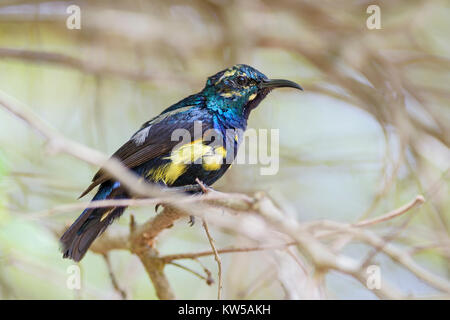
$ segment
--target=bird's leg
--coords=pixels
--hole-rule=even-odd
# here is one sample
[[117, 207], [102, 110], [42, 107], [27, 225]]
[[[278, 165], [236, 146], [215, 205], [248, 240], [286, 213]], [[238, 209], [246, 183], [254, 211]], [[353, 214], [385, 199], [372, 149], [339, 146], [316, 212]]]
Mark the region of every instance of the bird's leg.
[[[165, 189], [168, 190], [175, 191], [183, 193], [184, 192], [194, 194], [202, 192], [202, 190], [200, 186], [198, 185], [185, 185], [187, 186], [176, 187], [172, 187]], [[155, 212], [157, 212], [158, 208], [161, 206], [163, 206], [163, 203], [157, 203], [155, 207]]]
[[190, 226], [190, 227], [194, 226], [195, 222], [195, 216], [191, 215], [190, 215], [189, 220], [189, 222], [188, 222]]
[[[195, 194], [193, 195], [200, 193], [205, 194], [214, 189], [206, 185], [201, 181], [197, 178], [196, 181], [197, 184], [188, 185], [184, 186], [176, 187], [171, 187], [168, 189], [173, 190], [179, 192], [185, 192], [191, 194]], [[195, 223], [195, 218], [194, 216], [190, 216], [189, 223], [190, 226], [193, 226]], [[162, 204], [160, 203], [156, 205], [155, 212]]]
[[159, 208], [164, 205], [162, 204], [164, 203], [157, 203], [155, 206], [155, 213], [157, 213]]
[[[190, 186], [195, 187], [204, 194], [208, 193], [210, 190], [214, 190], [212, 188], [206, 185], [200, 180], [197, 177], [196, 179], [197, 185], [192, 185]], [[195, 224], [195, 216], [192, 216], [191, 214], [190, 218], [189, 223], [191, 227]]]
[[214, 191], [214, 189], [213, 188], [202, 183], [201, 185], [195, 184], [197, 185], [189, 185], [178, 187], [172, 187], [169, 189], [174, 190], [180, 192], [184, 192], [192, 194], [203, 193], [203, 194], [207, 193], [211, 190]]
[[185, 185], [187, 186], [176, 187], [172, 187], [169, 189], [181, 192], [192, 193], [198, 193], [203, 191], [199, 185]]

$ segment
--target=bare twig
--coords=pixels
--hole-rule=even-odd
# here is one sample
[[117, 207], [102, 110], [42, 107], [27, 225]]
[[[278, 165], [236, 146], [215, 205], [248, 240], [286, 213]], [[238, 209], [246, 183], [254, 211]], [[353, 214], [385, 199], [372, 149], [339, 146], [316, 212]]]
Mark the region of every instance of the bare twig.
[[120, 287], [114, 274], [110, 260], [109, 255], [107, 253], [103, 255], [106, 265], [108, 269], [109, 275], [114, 289], [120, 296], [123, 300], [126, 300], [127, 298], [126, 292], [122, 289]]
[[177, 77], [164, 75], [160, 73], [140, 70], [133, 71], [133, 70], [122, 68], [118, 65], [108, 64], [102, 61], [102, 59], [81, 59], [59, 53], [10, 48], [0, 48], [0, 57], [4, 58], [17, 59], [34, 63], [55, 64], [61, 66], [75, 69], [85, 73], [96, 75], [104, 75], [115, 76], [135, 81], [164, 81], [164, 80], [173, 82], [174, 80], [183, 81], [188, 80], [179, 76]]
[[208, 284], [206, 285], [211, 285], [213, 282], [209, 274], [207, 272], [207, 277], [206, 277], [195, 271], [183, 265], [172, 261], [168, 263], [170, 264], [177, 267], [189, 272], [193, 274], [199, 278], [203, 280]]
[[418, 195], [415, 199], [401, 207], [374, 219], [366, 220], [355, 223], [353, 226], [358, 227], [365, 227], [380, 223], [394, 218], [405, 213], [411, 209], [425, 202], [424, 196]]
[[386, 244], [385, 240], [379, 237], [374, 233], [367, 230], [352, 227], [351, 225], [344, 224], [332, 221], [321, 221], [316, 224], [316, 226], [320, 225], [322, 228], [334, 230], [341, 232], [345, 234], [350, 234], [376, 248], [383, 248], [380, 250], [394, 261], [400, 264], [422, 280], [439, 290], [450, 293], [450, 283], [446, 280], [436, 275], [425, 269], [416, 263], [408, 252], [402, 250], [393, 244], [391, 243]]
[[[230, 248], [218, 249], [217, 252], [218, 254], [233, 253], [245, 252], [260, 251], [274, 250], [279, 249], [284, 249], [287, 247], [296, 245], [297, 244], [294, 242], [278, 245], [270, 245], [253, 247], [239, 248]], [[207, 256], [213, 255], [216, 253], [213, 251], [201, 251], [203, 252], [189, 253], [185, 253], [177, 254], [162, 256], [161, 259], [168, 263], [174, 260], [188, 259], [192, 259]]]
[[214, 283], [214, 280], [212, 276], [212, 272], [197, 258], [193, 258], [193, 260], [197, 262], [202, 268], [207, 276], [207, 284], [210, 285]]
[[208, 225], [205, 219], [203, 219], [203, 226], [206, 234], [208, 238], [209, 242], [214, 254], [214, 256], [218, 266], [218, 290], [217, 299], [219, 300], [221, 299], [222, 283], [222, 265], [220, 257], [218, 252], [214, 244], [214, 240], [210, 234], [209, 230]]

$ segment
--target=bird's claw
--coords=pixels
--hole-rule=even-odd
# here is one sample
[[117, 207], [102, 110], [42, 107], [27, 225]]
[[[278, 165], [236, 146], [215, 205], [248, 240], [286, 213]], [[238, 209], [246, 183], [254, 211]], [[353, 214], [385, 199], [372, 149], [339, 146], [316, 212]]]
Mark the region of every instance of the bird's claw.
[[159, 208], [164, 205], [161, 203], [157, 203], [155, 206], [155, 213], [157, 213]]

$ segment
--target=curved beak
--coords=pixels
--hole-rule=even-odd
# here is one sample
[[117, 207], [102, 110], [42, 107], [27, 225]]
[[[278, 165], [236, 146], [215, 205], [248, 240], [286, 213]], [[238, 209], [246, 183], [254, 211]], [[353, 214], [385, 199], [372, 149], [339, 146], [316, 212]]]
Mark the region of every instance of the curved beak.
[[259, 85], [261, 89], [265, 88], [272, 89], [277, 88], [288, 87], [298, 89], [303, 91], [303, 88], [298, 84], [294, 82], [289, 80], [279, 79], [267, 79], [262, 81]]

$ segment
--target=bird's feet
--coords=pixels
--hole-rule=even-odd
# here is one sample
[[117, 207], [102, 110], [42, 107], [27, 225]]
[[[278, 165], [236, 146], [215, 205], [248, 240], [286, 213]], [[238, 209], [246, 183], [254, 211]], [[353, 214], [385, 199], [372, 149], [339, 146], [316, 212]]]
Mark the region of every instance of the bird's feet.
[[200, 182], [202, 184], [189, 185], [178, 187], [172, 187], [169, 189], [174, 190], [180, 192], [185, 192], [189, 194], [207, 193], [210, 191], [214, 191], [214, 189]]
[[[194, 185], [184, 186], [189, 188], [189, 191], [197, 193], [201, 192], [201, 193], [205, 194], [214, 189], [206, 185], [201, 181], [197, 178], [196, 179], [197, 185]], [[195, 223], [195, 216], [191, 215], [188, 224], [192, 227]]]

